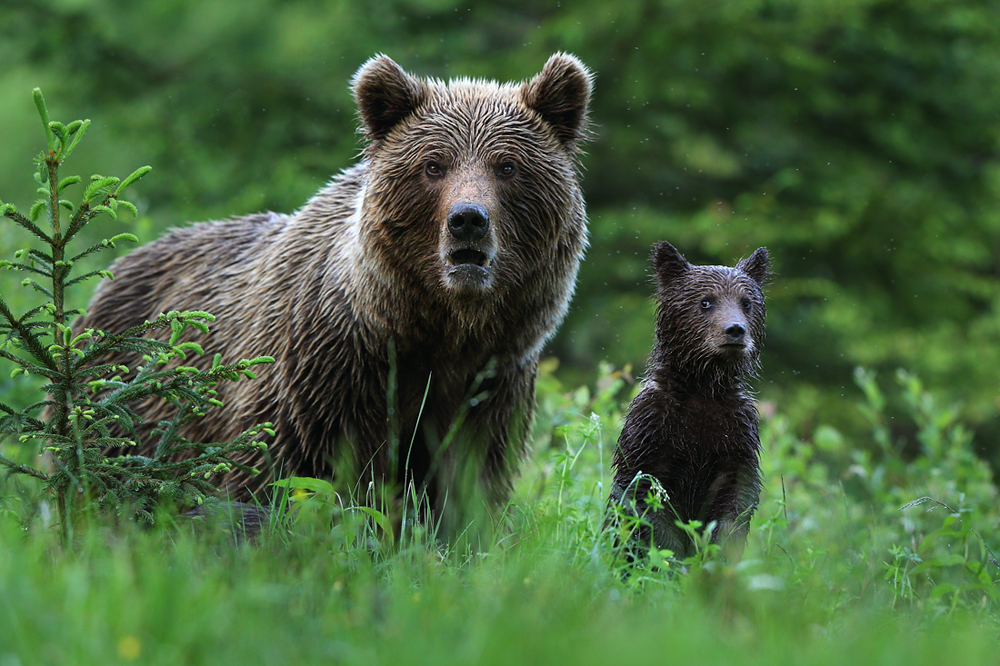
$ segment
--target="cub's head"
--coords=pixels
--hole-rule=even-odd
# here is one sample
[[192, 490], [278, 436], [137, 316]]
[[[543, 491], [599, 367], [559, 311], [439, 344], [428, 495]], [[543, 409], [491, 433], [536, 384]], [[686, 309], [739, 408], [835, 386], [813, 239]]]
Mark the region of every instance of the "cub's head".
[[770, 262], [767, 249], [762, 247], [732, 267], [691, 265], [670, 243], [663, 241], [654, 246], [652, 260], [658, 284], [657, 345], [653, 361], [668, 361], [672, 367], [696, 377], [707, 376], [710, 381], [715, 377], [739, 375], [752, 372], [756, 367], [764, 334], [766, 313], [763, 287], [769, 274]]
[[367, 143], [364, 155], [367, 165], [361, 233], [367, 236], [366, 251], [377, 252], [381, 269], [453, 302], [491, 298], [510, 302], [510, 296], [524, 290], [548, 289], [564, 311], [586, 241], [584, 205], [577, 179], [577, 153], [588, 132], [587, 110], [591, 89], [591, 74], [574, 56], [559, 53], [551, 57], [538, 75], [518, 85], [463, 78], [447, 82], [415, 78], [383, 54], [365, 63], [354, 77], [353, 89]]

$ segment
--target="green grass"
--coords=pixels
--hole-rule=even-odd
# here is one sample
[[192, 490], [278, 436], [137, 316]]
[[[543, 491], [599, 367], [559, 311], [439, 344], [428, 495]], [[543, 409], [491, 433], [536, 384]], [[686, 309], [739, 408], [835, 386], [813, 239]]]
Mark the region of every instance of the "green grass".
[[[627, 578], [601, 530], [610, 456], [632, 386], [606, 368], [595, 389], [562, 387], [546, 365], [540, 381], [534, 455], [527, 463], [501, 528], [485, 552], [450, 551], [420, 532], [400, 543], [377, 539], [368, 515], [320, 494], [301, 501], [297, 516], [268, 529], [257, 544], [234, 545], [224, 528], [169, 521], [157, 529], [93, 526], [80, 535], [71, 553], [63, 549], [32, 489], [9, 482], [0, 491], [0, 664], [409, 664], [584, 664], [673, 663], [700, 664], [995, 664], [998, 632], [996, 566], [991, 560], [997, 521], [996, 491], [987, 468], [969, 450], [969, 436], [914, 377], [902, 373], [892, 387], [911, 407], [912, 423], [890, 429], [881, 414], [882, 389], [872, 376], [859, 373], [858, 409], [872, 423], [870, 440], [849, 442], [830, 427], [811, 428], [806, 435], [765, 404], [762, 430], [767, 484], [743, 561], [734, 567], [711, 558], [634, 567]], [[902, 510], [901, 505], [927, 495], [949, 506], [929, 502]], [[893, 432], [913, 432], [908, 441]]]

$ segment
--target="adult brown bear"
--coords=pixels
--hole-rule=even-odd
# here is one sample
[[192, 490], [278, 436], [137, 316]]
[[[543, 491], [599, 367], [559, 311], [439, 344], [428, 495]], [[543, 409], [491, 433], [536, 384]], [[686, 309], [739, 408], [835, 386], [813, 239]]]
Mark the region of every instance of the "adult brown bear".
[[[542, 347], [564, 317], [587, 240], [585, 209], [578, 178], [578, 147], [587, 134], [591, 74], [575, 57], [557, 52], [536, 76], [519, 85], [463, 78], [447, 82], [415, 78], [383, 54], [363, 64], [352, 81], [367, 144], [360, 163], [342, 172], [294, 214], [265, 213], [178, 229], [120, 259], [112, 268], [115, 280], [101, 285], [79, 326], [119, 331], [169, 310], [208, 310], [218, 319], [207, 339], [205, 365], [218, 350], [227, 361], [264, 354], [276, 357], [274, 366], [259, 366], [259, 379], [221, 387], [223, 406], [191, 425], [183, 434], [192, 441], [226, 441], [257, 422], [272, 421], [278, 432], [267, 452], [250, 461], [266, 471], [255, 477], [234, 473], [224, 481], [232, 496], [244, 499], [280, 474], [342, 479], [351, 484], [416, 482], [438, 511], [450, 503], [482, 502], [493, 507], [507, 500], [532, 420], [537, 361]], [[146, 433], [170, 411], [161, 403], [140, 408]]]

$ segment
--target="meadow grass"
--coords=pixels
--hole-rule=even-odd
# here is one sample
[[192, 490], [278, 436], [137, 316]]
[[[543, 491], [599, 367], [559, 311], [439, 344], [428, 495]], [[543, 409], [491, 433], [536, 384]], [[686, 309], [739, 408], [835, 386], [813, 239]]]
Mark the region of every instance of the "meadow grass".
[[[699, 664], [995, 664], [998, 630], [995, 546], [996, 492], [988, 469], [971, 453], [969, 435], [915, 378], [902, 372], [890, 389], [911, 407], [913, 441], [893, 440], [884, 413], [883, 389], [871, 374], [859, 372], [859, 409], [871, 423], [871, 440], [851, 441], [829, 427], [813, 428], [807, 437], [764, 404], [762, 465], [767, 479], [744, 559], [729, 565], [708, 552], [684, 563], [661, 558], [628, 566], [602, 531], [610, 457], [632, 386], [623, 374], [604, 367], [596, 387], [564, 388], [545, 364], [539, 384], [535, 448], [491, 544], [456, 550], [438, 542], [427, 528], [393, 541], [377, 531], [371, 516], [332, 494], [296, 492], [297, 513], [272, 521], [258, 541], [235, 543], [224, 525], [164, 517], [155, 529], [93, 524], [65, 550], [32, 488], [10, 481], [0, 490], [0, 665], [137, 663], [144, 664], [547, 664], [678, 663]], [[904, 504], [925, 497], [934, 498], [902, 510]]]

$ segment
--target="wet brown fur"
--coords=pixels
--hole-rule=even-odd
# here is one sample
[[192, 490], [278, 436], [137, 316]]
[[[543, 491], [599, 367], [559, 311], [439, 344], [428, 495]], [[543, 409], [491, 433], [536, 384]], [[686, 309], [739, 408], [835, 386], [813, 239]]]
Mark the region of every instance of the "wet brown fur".
[[[763, 287], [769, 271], [768, 251], [762, 247], [734, 267], [690, 265], [670, 243], [662, 242], [655, 246], [652, 259], [658, 284], [658, 308], [655, 345], [648, 362], [648, 374], [640, 392], [631, 403], [613, 459], [615, 477], [610, 501], [646, 517], [653, 526], [638, 530], [637, 541], [671, 550], [681, 559], [694, 553], [692, 539], [675, 525], [675, 521], [718, 522], [713, 537], [731, 560], [740, 558], [760, 492], [758, 423], [756, 408], [746, 389], [745, 377], [757, 368], [766, 315]], [[651, 512], [645, 500], [653, 485], [654, 478], [665, 492], [662, 511]]]
[[[245, 498], [280, 474], [330, 478], [346, 464], [354, 481], [413, 480], [426, 486], [437, 508], [456, 490], [452, 473], [464, 460], [477, 459], [477, 486], [493, 505], [506, 500], [532, 421], [536, 366], [541, 347], [565, 316], [586, 242], [585, 208], [578, 180], [578, 146], [586, 136], [591, 75], [575, 57], [556, 53], [533, 79], [521, 85], [462, 79], [446, 82], [413, 78], [386, 56], [377, 56], [360, 68], [352, 83], [367, 143], [360, 163], [343, 172], [294, 214], [266, 213], [179, 229], [121, 259], [112, 269], [116, 279], [98, 289], [81, 326], [119, 331], [169, 310], [204, 309], [218, 317], [204, 345], [203, 366], [220, 350], [226, 361], [266, 354], [276, 357], [275, 365], [258, 367], [258, 379], [221, 387], [224, 404], [183, 433], [193, 441], [227, 441], [259, 421], [274, 421], [278, 433], [266, 456], [251, 460], [267, 472], [251, 479], [234, 473], [224, 483], [234, 497]], [[471, 201], [489, 212], [489, 230], [484, 238], [466, 242], [449, 234], [447, 218], [455, 204]], [[453, 251], [465, 248], [488, 260], [488, 268], [452, 266]], [[394, 342], [397, 382], [393, 415], [388, 414], [390, 340]], [[462, 410], [467, 409], [459, 434], [446, 451], [436, 451]], [[145, 431], [168, 414], [163, 405], [144, 405]], [[478, 388], [486, 398], [469, 403], [478, 373], [492, 369]], [[389, 426], [399, 434], [400, 451], [389, 451]], [[429, 163], [437, 163], [440, 176], [429, 174]], [[513, 176], [502, 170], [513, 163]]]

